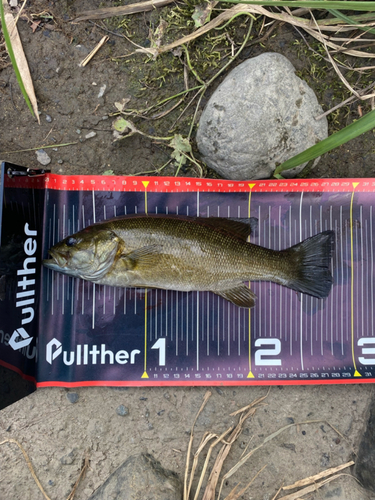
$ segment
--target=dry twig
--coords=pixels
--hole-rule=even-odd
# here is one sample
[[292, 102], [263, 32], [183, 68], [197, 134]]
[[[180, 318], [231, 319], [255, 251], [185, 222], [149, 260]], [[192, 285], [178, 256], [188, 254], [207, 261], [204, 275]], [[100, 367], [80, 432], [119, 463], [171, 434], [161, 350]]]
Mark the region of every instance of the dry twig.
[[[40, 482], [35, 472], [30, 459], [27, 453], [21, 444], [15, 439], [10, 438], [0, 442], [0, 446], [7, 443], [13, 443], [17, 445], [21, 451], [23, 455], [34, 480], [42, 494], [46, 500], [50, 500], [52, 499], [48, 496]], [[67, 498], [67, 500], [73, 500], [77, 488], [81, 480], [83, 479], [86, 472], [89, 464], [89, 460], [88, 453], [86, 453], [84, 461], [79, 475], [76, 482], [73, 487], [71, 492]]]
[[33, 467], [27, 453], [23, 447], [17, 440], [10, 438], [0, 442], [0, 446], [7, 443], [13, 443], [17, 445], [21, 451], [24, 457], [28, 467], [30, 471], [35, 482], [46, 500], [51, 500], [49, 496], [47, 495], [38, 478], [37, 477]]
[[83, 59], [79, 65], [81, 67], [85, 67], [99, 50], [109, 39], [109, 37], [107, 36], [103, 36], [94, 49]]
[[294, 493], [284, 496], [278, 499], [279, 500], [300, 500], [301, 497], [306, 495], [311, 492], [315, 491], [331, 481], [336, 479], [341, 476], [346, 475], [344, 474], [337, 474], [335, 475], [317, 483], [315, 483]]
[[350, 466], [354, 465], [354, 461], [350, 461], [339, 466], [330, 468], [323, 471], [313, 476], [310, 476], [302, 480], [296, 482], [291, 485], [289, 485], [282, 487], [282, 490], [289, 490], [306, 486], [310, 484], [315, 483], [321, 479], [334, 474]]
[[76, 23], [82, 21], [94, 19], [102, 19], [117, 16], [129, 15], [131, 14], [153, 10], [154, 8], [161, 7], [173, 2], [175, 0], [150, 0], [152, 1], [141, 2], [139, 3], [116, 7], [104, 8], [88, 11], [83, 12], [78, 15], [79, 16], [72, 21]]

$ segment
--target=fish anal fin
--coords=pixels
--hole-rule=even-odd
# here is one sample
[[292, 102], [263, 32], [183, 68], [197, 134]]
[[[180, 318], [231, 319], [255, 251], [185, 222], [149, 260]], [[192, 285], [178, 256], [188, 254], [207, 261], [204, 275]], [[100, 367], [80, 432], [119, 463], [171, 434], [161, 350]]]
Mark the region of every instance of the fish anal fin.
[[193, 219], [196, 222], [203, 225], [209, 226], [214, 229], [219, 231], [223, 231], [239, 238], [245, 240], [251, 235], [253, 235], [256, 230], [258, 226], [258, 219], [254, 217], [248, 218], [232, 218], [210, 217], [205, 218], [201, 217], [197, 217]]
[[239, 307], [250, 308], [254, 306], [257, 298], [256, 294], [249, 289], [245, 284], [240, 284], [230, 289], [222, 291], [213, 291], [218, 295], [219, 295]]

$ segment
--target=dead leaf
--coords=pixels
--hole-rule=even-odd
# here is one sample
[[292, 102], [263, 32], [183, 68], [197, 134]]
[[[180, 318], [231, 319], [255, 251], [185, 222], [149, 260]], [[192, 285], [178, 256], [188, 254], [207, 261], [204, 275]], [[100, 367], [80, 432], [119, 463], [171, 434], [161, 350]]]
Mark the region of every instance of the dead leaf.
[[118, 111], [123, 112], [123, 111], [125, 107], [128, 103], [130, 100], [130, 98], [124, 98], [119, 102], [115, 102], [114, 104]]
[[187, 138], [183, 138], [180, 134], [176, 134], [173, 138], [169, 144], [169, 146], [173, 148], [173, 152], [171, 153], [171, 157], [183, 165], [187, 162], [186, 153], [191, 153], [192, 149], [190, 143]]
[[212, 10], [215, 6], [217, 3], [217, 1], [212, 1], [210, 2], [206, 2], [195, 7], [194, 14], [193, 12], [192, 19], [194, 20], [196, 29], [197, 28], [199, 28], [211, 20], [210, 19]]
[[5, 13], [5, 21], [9, 34], [13, 51], [22, 80], [27, 94], [29, 98], [35, 115], [39, 124], [40, 122], [37, 101], [31, 76], [27, 60], [23, 49], [22, 44], [14, 18], [12, 14], [8, 12], [9, 13]]
[[151, 32], [150, 35], [151, 43], [151, 47], [155, 48], [159, 48], [161, 46], [163, 37], [168, 26], [168, 23], [164, 20], [162, 18], [159, 24], [154, 33]]
[[35, 32], [36, 31], [38, 27], [41, 22], [41, 20], [37, 20], [39, 21], [33, 21], [33, 22], [30, 27], [31, 27], [31, 28], [34, 34]]

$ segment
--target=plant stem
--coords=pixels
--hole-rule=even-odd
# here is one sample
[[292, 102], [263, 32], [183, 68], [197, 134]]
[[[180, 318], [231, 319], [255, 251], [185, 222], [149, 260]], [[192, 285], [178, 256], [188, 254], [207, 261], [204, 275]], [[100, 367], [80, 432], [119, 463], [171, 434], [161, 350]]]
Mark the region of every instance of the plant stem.
[[54, 148], [61, 147], [78, 144], [78, 141], [74, 142], [73, 142], [61, 144], [56, 144], [44, 146], [40, 146], [40, 147], [26, 149], [13, 151], [1, 152], [0, 153], [1, 154], [10, 154], [24, 152], [34, 151], [42, 149]]
[[222, 2], [238, 4], [249, 4], [265, 6], [287, 7], [291, 8], [296, 7], [300, 7], [312, 9], [337, 9], [342, 10], [367, 11], [375, 11], [375, 2], [371, 1], [351, 1], [341, 0], [337, 1], [315, 0], [311, 1], [305, 0], [301, 1], [293, 0], [218, 0]]
[[341, 130], [335, 133], [313, 146], [289, 159], [276, 168], [274, 173], [274, 177], [279, 178], [278, 176], [281, 172], [298, 166], [308, 161], [316, 158], [327, 152], [332, 150], [368, 131], [375, 128], [375, 110], [373, 110]]

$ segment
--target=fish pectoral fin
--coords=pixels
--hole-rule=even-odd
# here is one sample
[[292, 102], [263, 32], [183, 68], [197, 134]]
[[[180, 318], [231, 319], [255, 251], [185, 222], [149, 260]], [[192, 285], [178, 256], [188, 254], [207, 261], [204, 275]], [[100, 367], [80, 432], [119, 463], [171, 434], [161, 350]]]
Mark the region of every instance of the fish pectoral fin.
[[142, 247], [134, 251], [127, 254], [121, 255], [120, 258], [126, 265], [129, 270], [135, 269], [137, 267], [146, 265], [149, 266], [156, 265], [161, 253], [162, 245], [150, 245], [148, 246]]
[[249, 289], [245, 284], [241, 284], [234, 287], [230, 289], [222, 291], [213, 291], [218, 295], [219, 295], [239, 307], [250, 308], [254, 306], [257, 298], [256, 294]]

